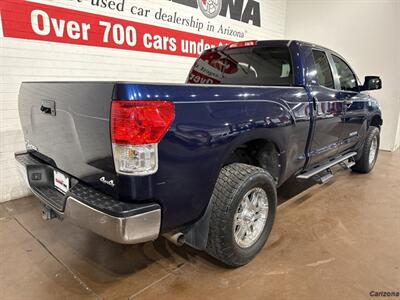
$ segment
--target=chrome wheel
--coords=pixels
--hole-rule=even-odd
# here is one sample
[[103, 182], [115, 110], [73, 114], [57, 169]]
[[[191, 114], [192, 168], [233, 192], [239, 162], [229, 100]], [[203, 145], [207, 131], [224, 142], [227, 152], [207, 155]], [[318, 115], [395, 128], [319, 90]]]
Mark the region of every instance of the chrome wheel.
[[241, 201], [235, 214], [234, 219], [233, 233], [237, 245], [242, 248], [247, 248], [255, 244], [262, 233], [265, 227], [268, 215], [269, 207], [267, 193], [261, 188], [256, 187], [247, 192]]
[[374, 136], [371, 143], [369, 154], [369, 165], [371, 165], [373, 164], [376, 157], [377, 152], [378, 148], [378, 140], [377, 136]]

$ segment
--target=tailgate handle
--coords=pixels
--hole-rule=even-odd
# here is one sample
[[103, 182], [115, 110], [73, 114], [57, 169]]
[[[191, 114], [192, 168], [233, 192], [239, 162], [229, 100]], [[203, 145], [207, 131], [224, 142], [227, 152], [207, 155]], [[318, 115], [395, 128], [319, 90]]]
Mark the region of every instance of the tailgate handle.
[[40, 109], [44, 114], [49, 114], [53, 116], [57, 115], [56, 114], [55, 105], [55, 101], [51, 100], [42, 100], [42, 103]]

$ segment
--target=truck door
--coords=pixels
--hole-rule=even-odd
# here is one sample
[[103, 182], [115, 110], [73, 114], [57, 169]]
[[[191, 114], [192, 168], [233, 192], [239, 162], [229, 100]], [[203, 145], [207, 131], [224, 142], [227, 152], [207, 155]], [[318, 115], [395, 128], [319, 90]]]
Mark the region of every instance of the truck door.
[[[308, 151], [308, 166], [312, 166], [317, 164], [337, 155], [339, 142], [342, 130], [343, 102], [336, 99], [335, 82], [330, 62], [326, 51], [318, 49], [312, 49], [309, 57], [307, 58], [310, 68], [307, 73], [310, 80], [308, 85], [314, 108], [313, 124], [310, 139]], [[310, 67], [314, 65], [314, 68]]]
[[343, 125], [340, 140], [339, 152], [343, 152], [355, 146], [365, 134], [367, 129], [367, 119], [369, 103], [369, 94], [359, 93], [358, 81], [356, 75], [344, 60], [334, 54], [331, 54], [333, 65], [334, 63], [334, 72], [336, 74], [338, 90], [336, 94], [337, 95], [337, 99], [343, 103]]

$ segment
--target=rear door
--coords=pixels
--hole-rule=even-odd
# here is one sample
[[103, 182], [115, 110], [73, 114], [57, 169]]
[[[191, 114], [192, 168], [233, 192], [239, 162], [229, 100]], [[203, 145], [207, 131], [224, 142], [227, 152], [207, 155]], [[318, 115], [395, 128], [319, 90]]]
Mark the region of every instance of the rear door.
[[328, 53], [322, 49], [310, 49], [310, 53], [307, 65], [315, 67], [308, 70], [309, 84], [309, 88], [313, 102], [314, 108], [314, 124], [308, 154], [309, 160], [308, 165], [311, 166], [327, 160], [337, 154], [339, 142], [341, 136], [342, 128], [343, 106], [342, 102], [336, 99], [336, 89], [334, 76], [329, 59]]

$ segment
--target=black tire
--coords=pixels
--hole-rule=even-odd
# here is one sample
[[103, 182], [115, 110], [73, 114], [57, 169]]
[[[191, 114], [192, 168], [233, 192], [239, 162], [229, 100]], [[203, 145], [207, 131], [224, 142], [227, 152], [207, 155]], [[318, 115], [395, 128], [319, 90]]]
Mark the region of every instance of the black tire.
[[[380, 132], [379, 128], [372, 126], [370, 126], [368, 130], [364, 144], [360, 151], [361, 151], [361, 155], [356, 161], [356, 163], [352, 168], [353, 171], [361, 173], [368, 173], [374, 168], [378, 155], [379, 146], [380, 140]], [[371, 146], [375, 138], [376, 138], [377, 144], [377, 149], [373, 161], [369, 161], [369, 157], [371, 150]]]
[[[251, 261], [264, 246], [272, 229], [275, 217], [277, 202], [276, 186], [273, 178], [268, 172], [261, 168], [239, 163], [234, 163], [223, 168], [220, 173], [211, 200], [212, 207], [207, 246], [206, 250], [208, 254], [214, 257], [228, 266], [237, 267], [244, 265]], [[264, 190], [267, 196], [269, 209], [265, 226], [257, 240], [250, 247], [244, 248], [239, 246], [234, 237], [234, 218], [240, 203], [247, 192], [255, 188], [260, 188]]]

